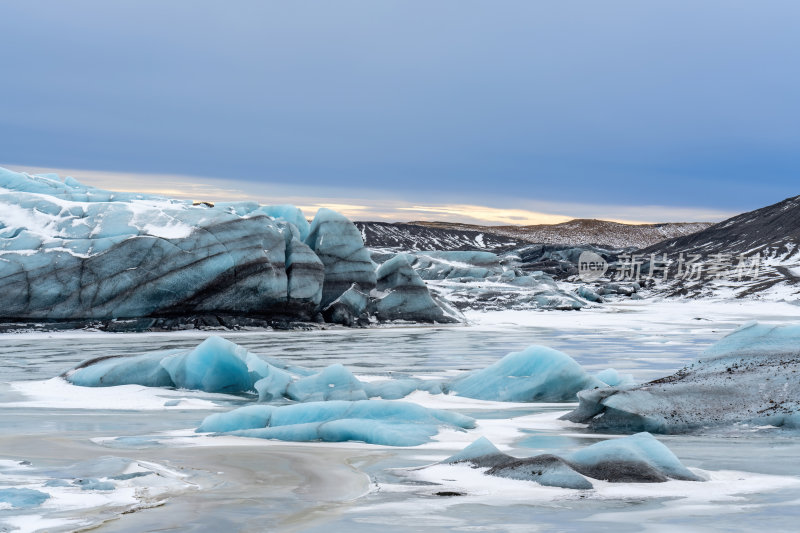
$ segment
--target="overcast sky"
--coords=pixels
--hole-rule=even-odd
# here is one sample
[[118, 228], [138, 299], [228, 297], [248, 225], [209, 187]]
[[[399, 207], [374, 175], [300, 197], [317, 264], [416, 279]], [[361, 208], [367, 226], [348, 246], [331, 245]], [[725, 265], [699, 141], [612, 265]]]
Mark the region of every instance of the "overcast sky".
[[42, 167], [68, 170], [110, 188], [122, 188], [127, 178], [145, 189], [157, 189], [167, 174], [184, 188], [196, 185], [256, 194], [264, 201], [294, 198], [309, 205], [340, 203], [384, 214], [410, 209], [408, 218], [436, 218], [413, 208], [459, 209], [468, 215], [471, 206], [549, 214], [556, 217], [587, 216], [632, 220], [717, 219], [800, 194], [800, 1], [483, 1], [235, 1], [22, 1], [0, 2], [0, 164], [14, 168]]

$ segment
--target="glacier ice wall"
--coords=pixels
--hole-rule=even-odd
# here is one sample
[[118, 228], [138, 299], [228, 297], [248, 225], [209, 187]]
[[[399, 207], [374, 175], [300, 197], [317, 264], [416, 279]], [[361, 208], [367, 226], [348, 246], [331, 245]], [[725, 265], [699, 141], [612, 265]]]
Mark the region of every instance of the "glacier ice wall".
[[[356, 227], [344, 215], [321, 208], [310, 225], [298, 208], [289, 205], [263, 206], [255, 202], [197, 203], [151, 195], [106, 191], [83, 185], [71, 178], [61, 181], [54, 175], [33, 176], [0, 168], [0, 292], [3, 296], [0, 317], [10, 321], [104, 321], [158, 317], [212, 317], [227, 316], [285, 320], [321, 320], [318, 313], [355, 283], [368, 295], [376, 286], [376, 269]], [[432, 301], [424, 284], [415, 288], [414, 298], [396, 298], [402, 291], [380, 304], [381, 320], [450, 321], [437, 306], [420, 308], [420, 301], [428, 306]], [[374, 315], [374, 305], [367, 310]]]

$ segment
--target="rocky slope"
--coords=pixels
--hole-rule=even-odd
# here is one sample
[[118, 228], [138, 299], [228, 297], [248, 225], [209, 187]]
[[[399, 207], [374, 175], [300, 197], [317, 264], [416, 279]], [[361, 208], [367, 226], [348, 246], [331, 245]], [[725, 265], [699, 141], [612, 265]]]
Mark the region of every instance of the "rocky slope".
[[[655, 253], [657, 258], [666, 255], [671, 262], [668, 282], [656, 287], [659, 291], [669, 295], [676, 294], [696, 296], [723, 291], [731, 292], [736, 296], [756, 296], [768, 293], [778, 297], [800, 294], [800, 196], [795, 196], [769, 206], [735, 216], [691, 235], [666, 240], [642, 249], [636, 252], [646, 258]], [[698, 266], [693, 275], [688, 271], [687, 262], [694, 259]]]
[[522, 226], [480, 226], [442, 222], [411, 222], [405, 226], [421, 226], [427, 228], [462, 232], [489, 233], [512, 240], [541, 244], [553, 244], [574, 246], [585, 245], [596, 245], [602, 247], [616, 249], [632, 247], [642, 248], [670, 238], [686, 236], [709, 227], [712, 223], [702, 222], [648, 224], [627, 224], [595, 219], [575, 219], [564, 223]]
[[391, 249], [403, 251], [419, 251], [428, 250], [451, 251], [484, 250], [497, 251], [512, 248], [524, 241], [520, 239], [504, 236], [493, 232], [488, 228], [467, 229], [431, 226], [426, 223], [410, 223], [360, 222], [356, 221], [355, 225], [359, 230], [366, 246], [375, 249]]

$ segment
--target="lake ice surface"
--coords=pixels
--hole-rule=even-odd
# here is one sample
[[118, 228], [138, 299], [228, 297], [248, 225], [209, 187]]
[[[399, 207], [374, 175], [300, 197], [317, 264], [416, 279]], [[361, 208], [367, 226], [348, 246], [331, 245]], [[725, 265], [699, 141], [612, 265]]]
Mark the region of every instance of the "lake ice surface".
[[[769, 323], [800, 323], [800, 307], [788, 303], [644, 301], [567, 312], [517, 311], [469, 314], [469, 326], [336, 329], [321, 331], [185, 332], [145, 334], [82, 332], [4, 334], [0, 340], [0, 487], [22, 487], [47, 492], [52, 496], [38, 507], [21, 509], [0, 505], [0, 530], [70, 530], [102, 523], [98, 531], [375, 531], [497, 530], [504, 531], [579, 531], [752, 530], [794, 531], [800, 515], [800, 435], [773, 428], [732, 427], [682, 436], [658, 436], [686, 465], [711, 478], [705, 483], [671, 481], [663, 484], [598, 484], [593, 492], [557, 489], [528, 482], [489, 478], [467, 467], [443, 465], [421, 470], [415, 468], [442, 460], [484, 435], [510, 455], [565, 454], [615, 435], [598, 435], [556, 418], [575, 404], [529, 404], [492, 402], [417, 392], [405, 399], [432, 408], [451, 409], [478, 419], [478, 428], [465, 432], [444, 429], [431, 443], [419, 447], [395, 448], [354, 443], [293, 443], [201, 435], [192, 432], [207, 415], [251, 402], [252, 398], [187, 391], [128, 386], [99, 389], [75, 387], [53, 378], [86, 358], [192, 347], [216, 332], [256, 353], [285, 358], [287, 362], [318, 368], [340, 362], [364, 380], [406, 376], [448, 376], [489, 365], [508, 353], [538, 343], [566, 352], [592, 373], [611, 367], [643, 381], [666, 375], [699, 357], [702, 350], [735, 328], [753, 319]], [[110, 480], [114, 490], [90, 489]]]

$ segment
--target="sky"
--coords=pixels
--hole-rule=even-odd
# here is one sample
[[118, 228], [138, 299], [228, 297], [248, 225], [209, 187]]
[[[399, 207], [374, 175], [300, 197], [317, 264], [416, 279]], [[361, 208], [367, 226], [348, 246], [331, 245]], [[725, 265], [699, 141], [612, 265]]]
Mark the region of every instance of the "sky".
[[352, 218], [394, 220], [432, 219], [490, 223], [559, 222], [577, 216], [641, 222], [717, 220], [800, 194], [800, 67], [800, 1], [508, 1], [235, 1], [5, 1], [0, 11], [0, 165], [15, 169], [56, 171], [105, 188], [279, 203], [290, 202], [308, 208], [335, 206]]

